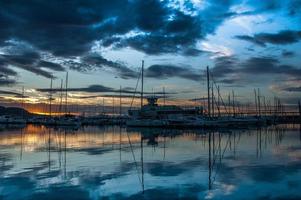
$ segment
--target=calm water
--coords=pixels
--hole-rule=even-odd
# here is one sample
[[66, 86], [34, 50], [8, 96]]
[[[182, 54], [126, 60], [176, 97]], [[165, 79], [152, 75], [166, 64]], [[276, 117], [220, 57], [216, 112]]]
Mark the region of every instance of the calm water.
[[263, 129], [241, 130], [201, 131], [197, 130], [129, 129], [117, 127], [88, 127], [77, 130], [49, 129], [44, 127], [30, 126], [23, 128], [9, 127], [1, 128], [0, 135], [0, 199], [147, 199], [301, 199], [301, 130], [299, 125], [282, 125]]

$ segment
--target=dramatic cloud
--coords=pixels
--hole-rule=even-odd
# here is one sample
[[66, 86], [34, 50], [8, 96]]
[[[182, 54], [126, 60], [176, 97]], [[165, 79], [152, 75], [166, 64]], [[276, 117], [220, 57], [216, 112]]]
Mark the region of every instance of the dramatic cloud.
[[292, 92], [301, 92], [301, 86], [299, 87], [290, 87], [282, 89], [283, 91]]
[[104, 68], [106, 67], [111, 69], [115, 71], [121, 78], [125, 79], [132, 78], [136, 78], [138, 75], [139, 74], [128, 67], [124, 64], [116, 62], [111, 61], [104, 58], [100, 55], [94, 54], [93, 55], [89, 55], [82, 57], [82, 63], [86, 64], [81, 67], [85, 68], [85, 66], [89, 66], [89, 67], [93, 66], [97, 68]]
[[199, 39], [203, 39], [209, 34], [213, 33], [222, 22], [236, 13], [228, 11], [234, 2], [229, 1], [225, 1], [221, 4], [214, 1], [208, 1], [208, 5], [201, 11], [191, 3], [187, 3], [181, 9], [173, 4], [172, 1], [167, 1], [151, 0], [147, 1], [137, 0], [133, 1], [119, 0], [114, 0], [104, 3], [91, 0], [60, 1], [56, 0], [48, 2], [30, 0], [25, 4], [19, 2], [5, 1], [0, 3], [0, 25], [3, 29], [0, 34], [0, 43], [13, 38], [19, 40], [24, 41], [29, 43], [38, 49], [49, 52], [57, 56], [78, 56], [89, 52], [95, 41], [101, 41], [103, 46], [108, 46], [112, 45], [116, 48], [126, 47], [130, 47], [148, 54], [175, 53], [182, 53], [188, 55], [197, 55], [203, 52], [195, 48], [195, 42]]
[[40, 60], [38, 64], [37, 62], [37, 66], [38, 66], [52, 70], [57, 71], [65, 71], [64, 67], [63, 67], [59, 64], [50, 62], [48, 61]]
[[161, 79], [164, 79], [174, 77], [178, 77], [186, 79], [195, 81], [199, 81], [201, 78], [201, 73], [198, 73], [192, 69], [188, 67], [183, 67], [171, 65], [153, 65], [146, 69], [145, 74], [146, 77]]
[[[101, 85], [92, 85], [88, 87], [78, 88], [68, 88], [68, 91], [73, 92], [86, 92], [93, 93], [110, 92], [115, 92], [115, 89]], [[40, 88], [35, 90], [42, 92], [51, 92], [49, 91], [56, 92], [61, 92], [61, 89], [59, 88], [52, 88], [54, 89], [46, 88]]]
[[301, 69], [291, 65], [286, 65], [280, 64], [280, 62], [278, 59], [270, 57], [250, 57], [246, 62], [242, 63], [242, 68], [239, 70], [242, 72], [256, 75], [259, 74], [278, 74], [289, 75], [294, 77], [298, 77], [301, 76]]
[[5, 86], [10, 85], [14, 85], [16, 82], [17, 81], [12, 78], [11, 77], [11, 76], [15, 76], [18, 74], [15, 71], [9, 68], [2, 64], [1, 63], [1, 56], [0, 58], [0, 86], [7, 85]]
[[232, 56], [228, 57], [224, 57], [216, 58], [214, 67], [210, 70], [213, 76], [220, 82], [227, 84], [233, 84], [238, 83], [243, 81], [247, 81], [247, 78], [251, 76], [266, 75], [270, 75], [271, 78], [274, 75], [280, 75], [292, 77], [297, 78], [301, 76], [301, 69], [295, 66], [291, 65], [282, 64], [277, 58], [273, 57], [251, 57], [243, 61], [242, 61]]
[[25, 98], [29, 97], [17, 92], [9, 91], [0, 90], [0, 95], [8, 96], [6, 95], [13, 96], [19, 98]]
[[282, 52], [282, 56], [285, 57], [291, 57], [295, 56], [295, 52], [291, 51], [287, 51], [285, 50], [283, 51]]
[[242, 35], [235, 36], [235, 38], [242, 40], [248, 41], [260, 46], [266, 46], [267, 43], [272, 44], [281, 45], [285, 45], [295, 43], [300, 41], [301, 39], [301, 31], [286, 30], [275, 33], [263, 33], [255, 34], [254, 36]]
[[[55, 0], [47, 1], [28, 0], [24, 3], [20, 1], [0, 1], [0, 86], [11, 86], [18, 83], [19, 78], [23, 81], [20, 71], [24, 70], [46, 78], [55, 78], [61, 76], [64, 70], [73, 70], [78, 78], [82, 72], [92, 80], [79, 80], [69, 91], [94, 93], [101, 92], [118, 92], [118, 89], [94, 85], [87, 87], [82, 85], [97, 82], [97, 75], [90, 72], [98, 70], [112, 73], [112, 77], [106, 77], [107, 82], [114, 81], [113, 77], [118, 77], [124, 79], [137, 79], [140, 72], [136, 67], [140, 59], [149, 59], [152, 66], [145, 66], [145, 77], [156, 79], [179, 78], [195, 81], [199, 81], [205, 77], [202, 71], [198, 71], [188, 66], [195, 66], [199, 63], [210, 64], [213, 60], [214, 66], [211, 71], [217, 82], [227, 84], [232, 86], [250, 82], [247, 77], [263, 74], [261, 82], [274, 75], [295, 78], [301, 74], [297, 65], [298, 49], [276, 47], [271, 45], [287, 45], [294, 44], [298, 48], [301, 37], [300, 23], [301, 3], [297, 0], [280, 1], [276, 0], [263, 1], [259, 0], [229, 0], [217, 1], [211, 0], [193, 1], [171, 0], [112, 0], [108, 1], [80, 0], [67, 1]], [[272, 47], [263, 51], [258, 55], [258, 47]], [[241, 40], [250, 42], [256, 45], [246, 46]], [[166, 59], [165, 62], [154, 63], [155, 59]], [[281, 62], [281, 58], [290, 64], [286, 66]], [[275, 55], [277, 51], [277, 59], [265, 55]], [[36, 77], [32, 76], [32, 83], [36, 83]], [[24, 82], [25, 87], [32, 84]], [[240, 40], [233, 41], [233, 37]], [[129, 95], [133, 90], [128, 90]], [[209, 52], [211, 57], [207, 58]], [[176, 63], [186, 63], [181, 65]], [[251, 35], [242, 35], [247, 33]]]
[[0, 64], [0, 75], [5, 76], [16, 76], [17, 74], [18, 73], [13, 70], [4, 65], [1, 66]]
[[141, 98], [140, 96], [126, 95], [121, 95], [115, 94], [117, 95], [94, 95], [84, 96], [76, 97], [74, 98], [83, 99], [91, 99], [100, 97], [104, 97], [117, 98], [137, 98], [137, 99]]
[[[139, 94], [140, 92], [141, 91], [137, 91], [135, 92], [132, 88], [126, 87], [121, 89], [121, 92], [120, 89], [116, 89], [109, 87], [101, 85], [91, 85], [87, 87], [77, 88], [68, 88], [68, 91], [71, 92], [77, 92], [96, 93], [116, 93], [120, 94], [120, 92], [124, 94]], [[60, 92], [62, 91], [61, 88], [52, 88], [54, 89], [46, 88], [38, 88], [37, 91], [42, 92]], [[94, 95], [94, 97], [102, 96], [110, 97], [110, 95]], [[153, 92], [144, 92], [144, 94], [153, 94]], [[156, 94], [163, 94], [163, 92], [156, 92]], [[164, 94], [177, 94], [175, 93], [171, 93], [167, 92]], [[111, 95], [111, 97], [115, 96], [116, 95]], [[117, 94], [116, 96], [118, 96]]]
[[215, 63], [214, 67], [210, 70], [212, 74], [216, 77], [220, 78], [232, 73], [234, 73], [236, 68], [237, 68], [238, 63], [238, 59], [233, 56], [227, 56], [223, 57], [219, 57], [215, 59]]
[[13, 85], [17, 83], [16, 80], [12, 79], [4, 78], [0, 76], [0, 86], [4, 86]]
[[47, 61], [42, 60], [39, 53], [38, 53], [34, 51], [25, 51], [18, 54], [0, 54], [0, 73], [4, 76], [17, 76], [17, 72], [16, 72], [10, 68], [14, 67], [22, 69], [33, 73], [47, 78], [54, 78], [54, 76], [51, 71], [65, 71], [64, 67], [59, 64]]
[[289, 14], [293, 16], [298, 15], [300, 15], [301, 5], [301, 1], [297, 0], [291, 0], [293, 1], [288, 1], [288, 6]]
[[[86, 96], [74, 97], [72, 98], [83, 99], [91, 99], [100, 97], [101, 98], [105, 97], [110, 98], [132, 98], [139, 99], [141, 98], [139, 94], [135, 96], [133, 94], [131, 95], [126, 95], [120, 94], [122, 95], [116, 94], [111, 94], [113, 95], [105, 94], [103, 95], [92, 95]], [[160, 93], [155, 93], [156, 97], [159, 98], [169, 98], [169, 96], [164, 95], [163, 97], [162, 92], [158, 92]], [[165, 93], [168, 94], [173, 94], [171, 93]], [[149, 93], [148, 93], [146, 94], [151, 94]], [[143, 97], [148, 97], [146, 96], [145, 96]]]
[[238, 35], [234, 37], [237, 39], [244, 40], [255, 44], [260, 46], [264, 47], [266, 46], [264, 42], [258, 40], [254, 37], [246, 35]]
[[10, 91], [6, 91], [0, 90], [0, 94], [9, 95], [23, 96], [22, 95], [22, 94], [15, 92]]

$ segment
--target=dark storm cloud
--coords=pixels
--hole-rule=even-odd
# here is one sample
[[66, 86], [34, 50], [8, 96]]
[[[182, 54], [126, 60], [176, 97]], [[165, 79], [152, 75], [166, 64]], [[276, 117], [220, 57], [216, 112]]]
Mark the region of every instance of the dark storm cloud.
[[80, 72], [87, 72], [91, 71], [95, 69], [95, 67], [91, 65], [85, 63], [79, 62], [72, 60], [66, 60], [62, 62], [62, 64], [72, 70], [74, 70]]
[[297, 42], [301, 39], [301, 31], [284, 30], [286, 31], [281, 31], [278, 33], [273, 34], [269, 33], [264, 33], [256, 34], [255, 37], [257, 40], [262, 41], [266, 43], [277, 44], [289, 44]]
[[[230, 10], [235, 5], [239, 5], [242, 0], [225, 0], [218, 2], [211, 0], [205, 2], [206, 6], [199, 11], [191, 2], [186, 2], [181, 9], [167, 0], [151, 0], [147, 1], [141, 0], [119, 0], [103, 1], [85, 0], [63, 1], [57, 0], [45, 1], [27, 0], [26, 4], [18, 1], [0, 1], [0, 46], [6, 46], [7, 42], [13, 40], [28, 44], [33, 49], [47, 53], [62, 61], [60, 64], [42, 60], [39, 55], [18, 54], [19, 56], [8, 54], [6, 58], [10, 61], [5, 65], [7, 70], [9, 64], [48, 78], [55, 77], [50, 71], [63, 71], [65, 67], [82, 72], [87, 72], [96, 68], [103, 69], [110, 69], [120, 77], [126, 79], [137, 77], [137, 73], [120, 61], [112, 61], [100, 56], [90, 55], [91, 47], [96, 44], [100, 47], [110, 47], [115, 50], [129, 47], [147, 54], [158, 55], [169, 53], [187, 56], [197, 56], [205, 52], [195, 47], [197, 42], [204, 39], [209, 35], [213, 34], [224, 21], [230, 18], [241, 15], [248, 15], [285, 9], [292, 15], [297, 15], [301, 5], [295, 0], [280, 2], [275, 0], [269, 1], [250, 0], [245, 3], [255, 9], [244, 13], [236, 13]], [[300, 40], [300, 31], [287, 30], [274, 34], [262, 33], [251, 36], [237, 36], [236, 38], [249, 41], [259, 45], [264, 46], [269, 43], [274, 44], [290, 44]], [[194, 75], [185, 77], [192, 80], [198, 80]], [[13, 71], [6, 71], [7, 75], [16, 76]], [[71, 60], [79, 55], [80, 61]]]
[[242, 81], [246, 82], [251, 76], [266, 75], [282, 75], [297, 78], [301, 76], [301, 69], [293, 65], [282, 64], [277, 58], [273, 57], [251, 57], [243, 61], [240, 60], [233, 56], [227, 57], [220, 57], [215, 59], [215, 63], [214, 67], [210, 69], [210, 71], [214, 78], [218, 80], [215, 81], [227, 84], [232, 84], [241, 83]]
[[138, 74], [139, 73], [135, 71], [126, 65], [125, 63], [114, 61], [109, 60], [98, 54], [89, 54], [82, 56], [80, 61], [77, 62], [72, 60], [68, 60], [63, 62], [63, 65], [70, 67], [68, 68], [74, 70], [81, 72], [87, 72], [99, 69], [105, 70], [109, 70], [116, 74], [116, 76], [118, 76], [123, 79], [137, 78]]
[[[91, 93], [108, 92], [114, 92], [115, 90], [115, 89], [101, 85], [90, 85], [89, 87], [77, 88], [68, 88], [68, 91], [77, 92], [87, 92]], [[36, 90], [40, 92], [49, 92], [51, 91], [56, 92], [60, 92], [61, 90], [61, 88], [55, 88], [51, 89], [47, 88], [40, 88]]]
[[121, 95], [115, 94], [117, 95], [96, 95], [82, 96], [77, 98], [80, 99], [89, 99], [96, 98], [101, 97], [99, 98], [104, 97], [118, 98], [122, 97], [120, 98], [139, 98], [137, 99], [141, 98], [140, 96], [126, 95]]
[[153, 65], [148, 68], [147, 68], [145, 72], [145, 76], [150, 78], [163, 79], [174, 77], [177, 77], [195, 81], [199, 81], [201, 78], [201, 73], [198, 73], [192, 69], [188, 67], [183, 67], [172, 65]]
[[4, 76], [16, 76], [17, 75], [17, 71], [16, 73], [15, 71], [11, 69], [6, 66], [3, 65], [2, 67], [0, 63], [0, 74]]
[[280, 1], [276, 0], [263, 1], [259, 0], [252, 0], [248, 1], [250, 5], [251, 5], [255, 7], [255, 9], [254, 13], [263, 12], [267, 12], [274, 11], [280, 9], [281, 9], [282, 6], [284, 6], [284, 3]]
[[[77, 56], [82, 55], [88, 52], [96, 41], [101, 41], [102, 46], [126, 47], [130, 47], [148, 54], [177, 53], [182, 53], [185, 55], [198, 55], [202, 52], [195, 48], [195, 42], [200, 39], [204, 39], [208, 34], [212, 34], [224, 21], [239, 14], [230, 10], [231, 6], [240, 4], [242, 1], [238, 0], [234, 1], [226, 0], [219, 2], [211, 0], [207, 0], [206, 5], [199, 13], [192, 3], [188, 2], [183, 5], [187, 11], [196, 13], [197, 14], [191, 15], [178, 9], [174, 6], [171, 6], [170, 1], [149, 0], [149, 1], [138, 0], [132, 1], [122, 0], [100, 1], [86, 0], [62, 1], [56, 0], [50, 1], [42, 1], [28, 0], [25, 4], [18, 1], [1, 1], [0, 6], [0, 25], [2, 28], [0, 35], [0, 44], [10, 39], [15, 39], [27, 42], [38, 49], [49, 52], [57, 56]], [[284, 8], [290, 11], [288, 13], [296, 13], [300, 8], [300, 3], [295, 0], [291, 0], [284, 3], [277, 1], [267, 1], [252, 0], [246, 2], [255, 9], [253, 13], [273, 11]], [[137, 32], [137, 35], [126, 35], [132, 31]], [[268, 39], [273, 36], [267, 35]], [[243, 14], [253, 14], [251, 12]]]
[[235, 78], [230, 79], [232, 78], [227, 78], [225, 79], [218, 80], [218, 83], [229, 84], [234, 84], [242, 80]]
[[[134, 98], [139, 99], [141, 98], [139, 90], [137, 93], [136, 91], [136, 96], [133, 96], [133, 94], [129, 95], [125, 95], [121, 94], [122, 95], [117, 94], [107, 95], [93, 95], [77, 97], [73, 97], [73, 98], [84, 99], [89, 99], [101, 97], [100, 98], [106, 97], [113, 98]], [[153, 94], [158, 98], [168, 98], [170, 97], [165, 95], [168, 94], [177, 94], [175, 93], [165, 93], [164, 97], [162, 94], [163, 94], [162, 92], [156, 93], [158, 92], [154, 93], [156, 94], [147, 92], [143, 94]], [[143, 96], [146, 98], [147, 98], [147, 96]], [[1, 91], [0, 93], [1, 95]], [[160, 95], [161, 93], [161, 97]]]
[[64, 67], [59, 64], [47, 61], [41, 60], [40, 54], [34, 51], [26, 51], [19, 54], [1, 54], [0, 57], [0, 74], [2, 74], [8, 76], [16, 76], [19, 74], [10, 68], [11, 66], [25, 70], [44, 77], [49, 78], [54, 78], [54, 76], [51, 72], [46, 70], [59, 71], [64, 71]]
[[288, 30], [284, 30], [277, 33], [263, 33], [255, 34], [254, 36], [242, 35], [235, 36], [236, 39], [244, 40], [250, 42], [251, 42], [257, 45], [265, 47], [267, 43], [272, 44], [281, 45], [285, 45], [295, 43], [300, 41], [301, 39], [301, 31]]
[[301, 6], [301, 1], [299, 0], [291, 0], [290, 2], [289, 0], [288, 6], [289, 14], [293, 16], [300, 14]]
[[[130, 88], [126, 87], [121, 89], [115, 89], [111, 87], [107, 87], [102, 85], [91, 85], [87, 87], [77, 88], [68, 88], [68, 91], [75, 92], [97, 93], [117, 93], [119, 94], [115, 96], [117, 97], [118, 96], [119, 97], [120, 92], [122, 93], [125, 98], [127, 96], [123, 94], [139, 94], [140, 92], [141, 91], [136, 91], [136, 92]], [[56, 92], [61, 92], [61, 88], [52, 88], [54, 89], [46, 88], [38, 88], [37, 91], [42, 92], [51, 92], [49, 91]], [[115, 95], [95, 95], [91, 96], [87, 96], [87, 98], [94, 97], [114, 97]], [[154, 94], [153, 92], [144, 92], [144, 94]], [[165, 94], [175, 94], [177, 93], [169, 92], [165, 92]], [[159, 95], [164, 93], [162, 92], [156, 92], [157, 93], [154, 93]]]
[[289, 87], [282, 89], [283, 91], [292, 92], [301, 92], [301, 86], [299, 87]]
[[251, 57], [244, 62], [242, 63], [242, 67], [240, 70], [240, 71], [251, 74], [262, 73], [277, 73], [277, 67], [276, 67], [279, 62], [276, 58], [270, 57]]
[[234, 73], [236, 68], [237, 68], [238, 64], [238, 59], [233, 56], [225, 56], [223, 57], [219, 57], [214, 60], [215, 64], [213, 68], [210, 70], [214, 77], [223, 77], [227, 75], [228, 74]]
[[7, 67], [4, 59], [0, 57], [0, 86], [5, 86], [12, 85], [16, 84], [17, 81], [13, 78], [11, 78], [17, 75], [17, 72], [16, 72], [8, 67]]
[[[205, 38], [209, 34], [213, 33], [220, 24], [226, 19], [236, 14], [229, 12], [229, 8], [233, 5], [232, 1], [215, 2], [210, 0], [207, 7], [196, 16], [187, 14], [170, 5], [168, 1], [151, 0], [147, 1], [140, 0], [130, 1], [125, 0], [99, 1], [88, 0], [62, 1], [57, 0], [51, 1], [38, 1], [30, 0], [25, 3], [14, 1], [2, 1], [0, 4], [0, 25], [3, 29], [0, 34], [0, 43], [12, 38], [30, 43], [34, 47], [51, 53], [57, 56], [76, 56], [85, 54], [90, 50], [95, 41], [100, 40], [104, 46], [112, 45], [116, 47], [131, 47], [137, 50], [150, 54], [173, 53], [181, 53], [191, 55], [198, 55], [202, 51], [195, 49], [195, 44], [196, 40]], [[185, 4], [186, 10], [194, 11], [192, 4]], [[132, 31], [138, 31], [138, 35], [123, 36]]]
[[20, 93], [10, 91], [6, 91], [0, 90], [0, 95], [9, 95], [18, 96], [22, 96], [22, 94]]
[[47, 61], [42, 60], [41, 59], [37, 65], [41, 67], [51, 69], [49, 70], [60, 71], [65, 71], [64, 67], [63, 67], [59, 64]]
[[291, 17], [300, 16], [301, 4], [300, 0], [285, 0], [287, 1], [271, 0], [266, 1], [258, 0], [249, 0], [245, 2], [245, 3], [253, 8], [253, 10], [244, 12], [243, 14], [246, 15], [253, 15], [265, 13], [270, 13], [279, 12], [277, 11], [283, 12], [286, 16]]
[[53, 74], [52, 73], [39, 68], [35, 66], [23, 65], [18, 65], [19, 68], [26, 70], [38, 75], [42, 76], [46, 78], [54, 78]]
[[[122, 39], [115, 45], [118, 47], [125, 47], [129, 46], [139, 51], [142, 51], [148, 54], [152, 54], [156, 55], [164, 53], [180, 53], [186, 55], [198, 55], [202, 52], [194, 47], [197, 40], [205, 38], [208, 34], [214, 33], [216, 29], [223, 21], [231, 16], [228, 11], [232, 3], [225, 1], [221, 4], [211, 0], [208, 7], [201, 12], [196, 16], [192, 16], [166, 6], [164, 3], [158, 3], [158, 1], [141, 1], [137, 11], [138, 23], [138, 29], [145, 31], [148, 34], [139, 34], [130, 38]], [[156, 16], [153, 22], [153, 16], [155, 12]], [[155, 25], [150, 26], [150, 21]], [[142, 14], [141, 10], [145, 11]], [[144, 16], [141, 19], [140, 16]]]
[[246, 73], [255, 75], [258, 74], [278, 74], [289, 75], [294, 77], [298, 77], [301, 76], [301, 69], [291, 65], [287, 65], [281, 64], [279, 60], [275, 58], [271, 57], [252, 57], [243, 63], [242, 62], [242, 67], [240, 71]]
[[92, 54], [94, 55], [89, 55], [82, 57], [82, 62], [90, 66], [94, 66], [98, 68], [102, 68], [105, 67], [113, 69], [121, 78], [125, 79], [132, 78], [136, 78], [138, 75], [138, 73], [134, 71], [125, 65], [126, 64], [111, 61], [101, 56], [102, 55]]
[[17, 83], [16, 80], [12, 79], [6, 78], [1, 77], [1, 74], [0, 76], [0, 86], [4, 86], [13, 85]]
[[291, 51], [289, 51], [283, 50], [282, 52], [282, 56], [285, 57], [291, 57], [295, 56], [295, 52]]
[[258, 40], [254, 37], [246, 35], [238, 35], [234, 37], [237, 39], [244, 40], [255, 44], [260, 46], [264, 47], [266, 46], [264, 42]]
[[89, 25], [98, 21], [102, 17], [92, 9], [97, 6], [94, 1], [85, 2], [73, 1], [50, 1], [52, 2], [36, 1], [31, 0], [25, 4], [21, 2], [13, 1], [1, 1], [1, 16], [3, 17], [0, 23], [5, 28], [1, 38], [7, 39], [14, 38], [28, 42], [41, 50], [51, 51], [55, 55], [70, 55], [70, 51], [74, 55], [78, 55], [90, 49], [90, 44], [95, 38], [95, 32], [90, 29]]
[[203, 102], [201, 101], [206, 101], [209, 99], [207, 97], [204, 97], [200, 98], [194, 98], [188, 100], [190, 101], [194, 101], [192, 102], [198, 101]]
[[210, 53], [208, 52], [194, 48], [188, 48], [183, 50], [183, 55], [188, 56], [196, 56], [206, 53]]

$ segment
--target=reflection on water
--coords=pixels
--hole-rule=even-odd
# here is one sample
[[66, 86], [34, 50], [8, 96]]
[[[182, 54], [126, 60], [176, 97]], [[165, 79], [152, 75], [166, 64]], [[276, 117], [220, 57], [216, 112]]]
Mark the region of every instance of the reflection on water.
[[301, 129], [299, 125], [282, 125], [263, 129], [227, 130], [214, 130], [209, 131], [197, 130], [136, 129], [129, 129], [117, 127], [86, 127], [78, 130], [66, 129], [55, 129], [38, 126], [16, 127], [2, 127], [0, 133], [0, 199], [143, 199], [175, 199], [179, 198], [188, 199], [280, 199], [301, 199]]

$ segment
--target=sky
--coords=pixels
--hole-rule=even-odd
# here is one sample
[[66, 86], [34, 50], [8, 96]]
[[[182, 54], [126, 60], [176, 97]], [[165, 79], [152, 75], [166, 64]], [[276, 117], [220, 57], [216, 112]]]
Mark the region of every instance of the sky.
[[[130, 98], [125, 99], [135, 90], [143, 59], [144, 63], [145, 91], [149, 93], [162, 93], [164, 87], [170, 101], [175, 102], [187, 103], [192, 99], [206, 96], [206, 66], [209, 66], [214, 83], [220, 86], [221, 93], [224, 98], [234, 89], [237, 101], [253, 103], [254, 95], [253, 89], [258, 87], [267, 100], [272, 101], [276, 95], [282, 102], [295, 105], [300, 98], [301, 86], [301, 0], [289, 0], [285, 1], [275, 0], [264, 1], [258, 0], [129, 0], [63, 0], [42, 1], [38, 0], [19, 1], [15, 0], [0, 0], [0, 103], [12, 104], [21, 100], [23, 86], [27, 103], [39, 103], [48, 101], [51, 78], [53, 82], [53, 88], [59, 89], [62, 81], [65, 88], [65, 78], [68, 71], [69, 101], [75, 104], [100, 104], [104, 97], [107, 104], [112, 104], [112, 96], [120, 94], [120, 86], [126, 102], [130, 102]], [[52, 95], [57, 103], [59, 100], [59, 91]]]

